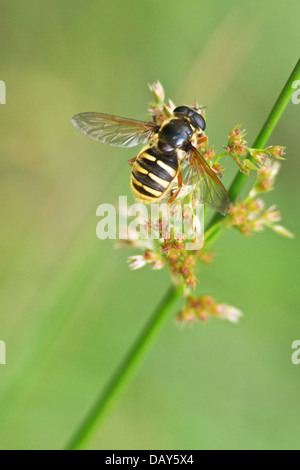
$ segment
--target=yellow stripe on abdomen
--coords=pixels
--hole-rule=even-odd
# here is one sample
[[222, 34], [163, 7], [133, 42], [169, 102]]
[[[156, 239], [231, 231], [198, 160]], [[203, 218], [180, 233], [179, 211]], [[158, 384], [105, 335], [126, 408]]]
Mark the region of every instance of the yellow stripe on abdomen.
[[161, 160], [157, 160], [157, 164], [163, 169], [167, 172], [169, 173], [172, 178], [175, 178], [177, 171], [166, 163]]
[[136, 160], [132, 168], [131, 185], [133, 192], [138, 199], [147, 202], [154, 202], [164, 197], [178, 172], [178, 162], [176, 154], [166, 155], [154, 146], [149, 146], [141, 151]]

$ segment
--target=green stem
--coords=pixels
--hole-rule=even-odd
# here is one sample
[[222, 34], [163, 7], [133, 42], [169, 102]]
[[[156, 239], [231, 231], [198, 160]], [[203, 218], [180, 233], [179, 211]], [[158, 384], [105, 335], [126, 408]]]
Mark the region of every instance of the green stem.
[[[181, 296], [182, 290], [178, 288], [171, 287], [160, 305], [121, 364], [85, 420], [76, 433], [67, 448], [69, 450], [74, 450], [83, 449], [93, 434], [96, 430], [108, 408], [120, 392], [132, 375], [141, 361], [156, 335], [158, 334], [169, 315], [177, 299]], [[300, 78], [300, 59], [279, 96], [266, 121], [253, 145], [253, 148], [264, 147], [283, 112], [291, 98], [293, 91], [292, 85], [294, 81]], [[213, 217], [207, 229], [209, 233], [206, 239], [206, 245], [212, 243], [226, 227], [226, 224], [220, 222], [225, 220], [218, 214]], [[232, 202], [236, 200], [240, 193], [248, 177], [242, 173], [238, 173], [233, 182], [229, 191], [229, 195]]]
[[[269, 138], [277, 124], [287, 105], [291, 99], [292, 95], [295, 90], [292, 86], [294, 81], [300, 79], [300, 58], [296, 65], [274, 105], [261, 130], [251, 148], [264, 148]], [[206, 238], [206, 243], [210, 244], [212, 240], [216, 239], [226, 227], [221, 222], [225, 221], [220, 214], [215, 214], [215, 215], [210, 222], [207, 228], [210, 232], [210, 236]], [[235, 202], [242, 190], [247, 180], [248, 176], [240, 172], [238, 173], [233, 181], [229, 190], [230, 201]], [[247, 158], [252, 159], [252, 158], [249, 154]]]
[[170, 314], [175, 303], [182, 294], [182, 288], [176, 288], [172, 286], [167, 293], [156, 311], [149, 321], [115, 373], [105, 389], [67, 447], [66, 450], [82, 450], [89, 439], [97, 428], [105, 413], [116, 397], [124, 387], [137, 368], [153, 340], [157, 335]]

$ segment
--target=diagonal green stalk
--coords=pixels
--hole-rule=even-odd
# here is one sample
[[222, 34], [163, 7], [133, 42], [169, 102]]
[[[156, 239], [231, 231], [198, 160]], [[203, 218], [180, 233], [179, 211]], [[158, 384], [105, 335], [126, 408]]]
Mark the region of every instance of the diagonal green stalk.
[[117, 395], [126, 384], [135, 371], [138, 365], [141, 361], [153, 340], [162, 328], [164, 323], [168, 318], [176, 301], [181, 297], [183, 289], [180, 287], [171, 286], [165, 296], [158, 308], [147, 324], [137, 340], [134, 344], [113, 376], [98, 400], [74, 437], [67, 447], [67, 450], [77, 450], [82, 449], [92, 435], [107, 410]]
[[[269, 138], [276, 126], [287, 105], [291, 99], [292, 95], [295, 90], [293, 87], [293, 82], [300, 79], [300, 58], [296, 65], [286, 83], [259, 133], [252, 146], [252, 148], [264, 148]], [[215, 214], [207, 227], [207, 231], [209, 231], [209, 235], [206, 239], [206, 244], [209, 244], [219, 236], [226, 227], [222, 224], [223, 218], [220, 214]], [[233, 181], [229, 190], [230, 201], [235, 202], [242, 190], [247, 180], [248, 176], [241, 172], [238, 173]], [[247, 158], [253, 160], [249, 153]]]
[[[73, 437], [66, 450], [76, 450], [84, 448], [97, 429], [106, 411], [124, 387], [137, 368], [153, 341], [172, 311], [173, 306], [182, 293], [182, 288], [170, 287], [162, 302], [152, 317], [127, 355], [88, 415], [83, 422]], [[300, 59], [285, 85], [253, 145], [253, 148], [260, 148], [264, 147], [292, 96], [293, 90], [292, 84], [296, 80], [300, 79]], [[222, 223], [223, 219], [219, 214], [216, 214], [207, 227], [208, 235], [206, 238], [206, 244], [212, 244], [220, 234], [227, 227]], [[229, 195], [232, 202], [236, 200], [247, 180], [247, 176], [239, 172], [235, 178], [229, 190]]]

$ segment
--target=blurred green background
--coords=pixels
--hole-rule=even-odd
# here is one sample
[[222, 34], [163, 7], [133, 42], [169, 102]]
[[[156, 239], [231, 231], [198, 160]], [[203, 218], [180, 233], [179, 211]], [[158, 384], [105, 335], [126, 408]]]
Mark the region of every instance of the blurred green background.
[[[146, 85], [159, 79], [176, 104], [188, 104], [195, 100], [207, 106], [207, 130], [211, 142], [220, 150], [233, 126], [241, 123], [248, 129], [248, 140], [251, 144], [298, 59], [299, 34], [298, 1], [290, 0], [288, 6], [279, 0], [242, 2], [235, 0], [208, 2], [197, 0], [169, 0], [145, 2], [139, 0], [81, 1], [1, 0], [0, 54], [1, 76], [7, 86], [7, 104], [0, 106], [1, 140], [0, 184], [1, 226], [1, 300], [0, 339], [6, 342], [8, 365], [0, 365], [0, 449], [49, 449], [64, 447], [164, 294], [170, 282], [168, 271], [129, 271], [126, 260], [130, 252], [115, 250], [113, 241], [100, 241], [95, 237], [97, 205], [117, 202], [119, 194], [130, 196], [128, 158], [135, 156], [136, 149], [121, 150], [98, 144], [71, 128], [70, 117], [78, 112], [94, 110], [146, 120], [150, 93]], [[288, 160], [284, 163], [274, 191], [266, 199], [269, 204], [276, 203], [283, 215], [283, 224], [296, 234], [295, 240], [288, 240], [268, 231], [247, 239], [235, 231], [227, 231], [216, 245], [217, 262], [201, 269], [197, 291], [241, 308], [245, 315], [237, 326], [217, 320], [181, 329], [171, 319], [124, 394], [120, 397], [91, 443], [93, 449], [258, 449], [299, 448], [300, 408], [299, 402], [300, 366], [291, 364], [292, 342], [300, 337], [299, 287], [299, 241], [300, 223], [296, 204], [299, 200], [299, 107], [290, 103], [269, 143], [288, 147]], [[224, 184], [228, 187], [237, 169], [229, 163]]]

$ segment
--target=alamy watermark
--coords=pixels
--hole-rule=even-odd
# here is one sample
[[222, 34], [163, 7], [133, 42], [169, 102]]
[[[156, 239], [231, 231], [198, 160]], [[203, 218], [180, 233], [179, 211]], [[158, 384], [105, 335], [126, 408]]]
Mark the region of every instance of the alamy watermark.
[[298, 105], [300, 102], [300, 80], [295, 80], [292, 85], [292, 88], [295, 88], [296, 90], [292, 95], [292, 103]]
[[118, 210], [112, 204], [102, 204], [97, 207], [96, 215], [101, 218], [97, 225], [96, 230], [97, 237], [101, 240], [108, 239], [133, 240], [148, 240], [178, 238], [185, 237], [187, 250], [198, 250], [202, 248], [204, 243], [204, 204], [180, 204], [170, 207], [166, 203], [145, 205], [141, 203], [136, 203], [130, 206], [127, 205], [127, 196], [120, 196]]
[[6, 85], [4, 81], [0, 80], [0, 104], [6, 104]]
[[6, 363], [6, 345], [4, 341], [0, 340], [0, 365], [5, 365]]
[[292, 363], [295, 365], [299, 365], [300, 363], [300, 340], [295, 340], [292, 344], [292, 349], [295, 349], [291, 357]]

